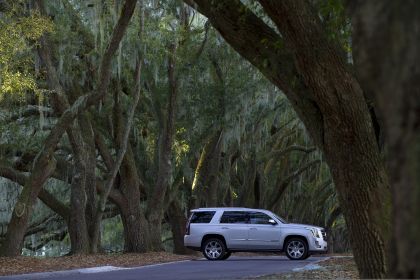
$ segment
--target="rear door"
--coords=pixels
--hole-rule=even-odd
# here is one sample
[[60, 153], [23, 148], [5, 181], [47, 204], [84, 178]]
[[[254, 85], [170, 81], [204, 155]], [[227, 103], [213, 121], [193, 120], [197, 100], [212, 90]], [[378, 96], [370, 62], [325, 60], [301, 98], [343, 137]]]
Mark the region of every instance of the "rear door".
[[247, 243], [249, 228], [248, 222], [249, 218], [246, 211], [224, 211], [220, 219], [220, 231], [224, 236], [226, 240], [227, 246], [230, 249], [247, 249]]
[[268, 222], [273, 218], [262, 212], [249, 212], [249, 222], [248, 247], [249, 249], [270, 250], [275, 250], [280, 249], [280, 227], [278, 224], [274, 225]]
[[203, 229], [210, 224], [211, 221], [216, 212], [217, 211], [193, 211], [187, 223], [186, 230], [186, 235], [190, 235], [191, 230], [193, 235], [202, 234]]

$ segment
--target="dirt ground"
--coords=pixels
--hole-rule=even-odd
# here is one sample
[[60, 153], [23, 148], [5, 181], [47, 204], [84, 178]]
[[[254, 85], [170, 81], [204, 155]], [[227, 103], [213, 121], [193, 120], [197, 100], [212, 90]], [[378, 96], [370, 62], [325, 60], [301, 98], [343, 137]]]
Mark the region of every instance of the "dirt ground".
[[63, 270], [94, 267], [99, 266], [110, 266], [127, 267], [140, 266], [158, 263], [186, 260], [197, 258], [197, 256], [187, 256], [179, 255], [163, 252], [152, 252], [154, 253], [132, 254], [106, 254], [82, 256], [68, 256], [49, 258], [29, 257], [19, 256], [21, 257], [10, 258], [0, 257], [0, 275], [24, 274], [25, 273], [42, 272]]
[[254, 279], [262, 280], [287, 279], [360, 279], [358, 273], [353, 257], [349, 256], [332, 256], [331, 258], [317, 263], [316, 265], [321, 266], [317, 269], [298, 271], [296, 272], [280, 274], [264, 276], [255, 278]]

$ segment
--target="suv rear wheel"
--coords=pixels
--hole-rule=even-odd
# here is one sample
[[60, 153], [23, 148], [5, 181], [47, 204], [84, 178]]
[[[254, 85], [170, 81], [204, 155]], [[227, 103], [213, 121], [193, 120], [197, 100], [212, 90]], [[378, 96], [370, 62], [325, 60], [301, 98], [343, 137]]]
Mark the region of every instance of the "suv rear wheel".
[[202, 250], [204, 257], [208, 259], [209, 260], [222, 260], [225, 256], [227, 252], [226, 253], [226, 248], [223, 241], [217, 238], [210, 238], [204, 242]]
[[286, 243], [285, 248], [285, 252], [287, 257], [292, 260], [303, 260], [307, 258], [309, 256], [308, 251], [308, 247], [306, 243], [303, 239], [299, 238], [290, 238]]

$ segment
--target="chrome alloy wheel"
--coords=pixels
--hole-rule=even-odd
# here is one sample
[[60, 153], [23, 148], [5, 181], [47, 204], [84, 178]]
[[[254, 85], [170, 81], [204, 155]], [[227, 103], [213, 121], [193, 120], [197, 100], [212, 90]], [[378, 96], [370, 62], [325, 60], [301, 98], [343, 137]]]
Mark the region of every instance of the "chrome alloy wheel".
[[294, 259], [298, 259], [302, 257], [305, 253], [305, 247], [302, 241], [297, 240], [293, 240], [293, 241], [289, 243], [287, 247], [287, 251], [289, 256]]
[[221, 255], [223, 251], [222, 245], [217, 241], [213, 240], [209, 242], [208, 242], [205, 247], [205, 253], [209, 259], [218, 259]]

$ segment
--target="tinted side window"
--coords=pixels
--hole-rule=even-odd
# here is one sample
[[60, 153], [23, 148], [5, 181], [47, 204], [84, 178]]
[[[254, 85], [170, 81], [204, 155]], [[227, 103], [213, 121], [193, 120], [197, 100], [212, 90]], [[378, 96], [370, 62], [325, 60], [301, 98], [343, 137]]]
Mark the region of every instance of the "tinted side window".
[[272, 218], [265, 214], [260, 212], [251, 212], [249, 213], [250, 219], [250, 223], [253, 224], [270, 224], [269, 221]]
[[210, 223], [210, 222], [213, 217], [215, 213], [215, 211], [201, 211], [199, 212], [193, 212], [190, 221], [190, 223]]
[[246, 212], [238, 211], [225, 211], [222, 216], [220, 220], [220, 223], [232, 223], [247, 224], [249, 219], [249, 218]]

